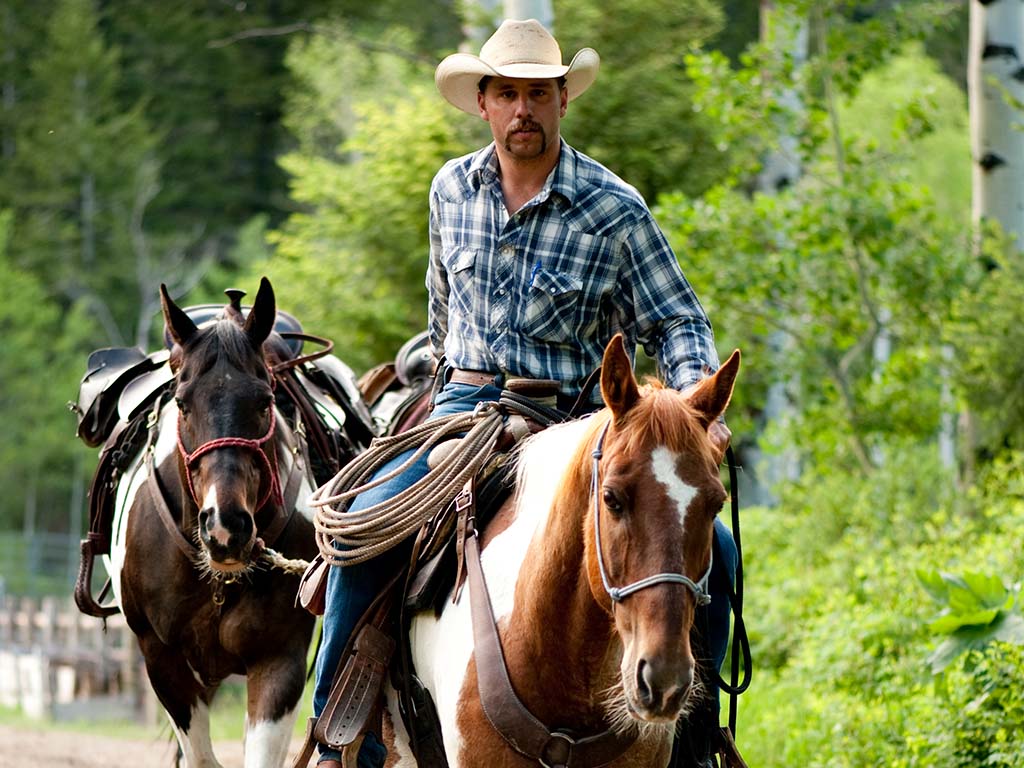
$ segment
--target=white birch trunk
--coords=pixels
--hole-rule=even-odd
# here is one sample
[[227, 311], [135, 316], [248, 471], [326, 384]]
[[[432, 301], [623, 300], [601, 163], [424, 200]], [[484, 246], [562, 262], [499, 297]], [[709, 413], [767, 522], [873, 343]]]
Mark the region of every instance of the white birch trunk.
[[[1020, 108], [1024, 101], [1024, 3], [1020, 0], [970, 0], [970, 24], [967, 72], [972, 164], [972, 217], [977, 243], [981, 242], [982, 225], [986, 222], [997, 222], [1005, 234], [1016, 238], [1017, 249], [1024, 251], [1024, 111]], [[964, 444], [961, 481], [969, 481], [973, 475], [972, 440], [973, 425], [970, 411], [964, 411], [959, 417]], [[953, 420], [944, 418], [940, 436], [940, 456], [950, 466], [956, 453]], [[952, 398], [948, 385], [943, 390], [944, 399], [951, 402]], [[951, 359], [953, 350], [945, 349], [944, 354]]]
[[[797, 69], [806, 62], [808, 51], [808, 28], [806, 18], [795, 14], [784, 5], [777, 6], [774, 0], [760, 0], [760, 35], [762, 43], [771, 46], [778, 57], [789, 56]], [[796, 450], [788, 450], [781, 454], [764, 456], [758, 447], [747, 450], [746, 462], [754, 468], [752, 485], [743, 492], [756, 505], [773, 505], [776, 501], [769, 488], [783, 481], [797, 479], [800, 471], [800, 461]], [[757, 179], [757, 190], [765, 194], [774, 194], [797, 182], [802, 173], [797, 137], [785, 127], [780, 125], [776, 147], [764, 158], [762, 169]], [[775, 369], [781, 376], [768, 387], [764, 412], [766, 424], [778, 424], [784, 428], [794, 417], [795, 409], [787, 391], [796, 386], [786, 362], [795, 341], [783, 332], [774, 332], [769, 344], [775, 359]], [[780, 104], [796, 116], [803, 112], [803, 105], [798, 91], [787, 84], [774, 95]]]
[[997, 222], [1006, 234], [1016, 236], [1018, 248], [1024, 251], [1024, 111], [1020, 108], [1024, 101], [1024, 3], [1020, 0], [993, 0], [987, 3], [971, 0], [968, 77], [973, 177], [972, 217], [976, 226], [988, 221]]

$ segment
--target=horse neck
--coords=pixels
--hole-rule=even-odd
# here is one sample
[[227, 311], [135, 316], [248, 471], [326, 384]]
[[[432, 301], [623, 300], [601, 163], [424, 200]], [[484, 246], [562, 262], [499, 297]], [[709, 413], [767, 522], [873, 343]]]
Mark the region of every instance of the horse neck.
[[[529, 672], [523, 677], [535, 680], [557, 680], [560, 684], [533, 693], [528, 704], [541, 719], [574, 716], [596, 728], [603, 717], [598, 694], [608, 689], [617, 678], [618, 657], [621, 650], [610, 616], [595, 600], [588, 579], [583, 533], [589, 520], [590, 475], [589, 462], [579, 459], [568, 469], [552, 498], [543, 531], [534, 536], [527, 550], [516, 588], [515, 605], [506, 642], [506, 656], [512, 673], [513, 666]], [[570, 677], [564, 674], [569, 668], [574, 672]]]

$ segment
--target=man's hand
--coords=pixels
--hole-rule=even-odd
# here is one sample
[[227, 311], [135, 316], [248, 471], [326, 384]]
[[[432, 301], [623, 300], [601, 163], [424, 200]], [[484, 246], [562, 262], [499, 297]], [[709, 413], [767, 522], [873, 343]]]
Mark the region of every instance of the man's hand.
[[719, 463], [721, 462], [730, 443], [731, 436], [731, 432], [727, 426], [722, 421], [716, 420], [709, 425], [708, 429], [708, 433], [716, 452]]

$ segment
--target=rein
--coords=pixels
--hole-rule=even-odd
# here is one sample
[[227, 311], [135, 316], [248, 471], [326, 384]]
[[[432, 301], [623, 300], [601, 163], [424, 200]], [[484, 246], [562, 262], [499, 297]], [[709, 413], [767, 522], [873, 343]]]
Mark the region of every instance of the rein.
[[232, 447], [244, 448], [256, 452], [262, 459], [261, 467], [264, 477], [268, 479], [267, 488], [256, 507], [257, 512], [272, 498], [279, 505], [283, 507], [283, 496], [274, 467], [264, 447], [274, 436], [276, 423], [275, 408], [270, 408], [270, 427], [263, 437], [255, 439], [232, 437], [217, 438], [206, 442], [190, 453], [185, 448], [181, 434], [182, 416], [179, 411], [177, 426], [177, 444], [179, 452], [184, 462], [187, 487], [198, 509], [202, 509], [202, 503], [195, 492], [191, 467], [200, 457], [217, 449]]
[[677, 583], [687, 587], [694, 595], [698, 605], [708, 605], [711, 601], [708, 587], [712, 566], [711, 560], [702, 578], [696, 582], [683, 574], [666, 572], [646, 577], [623, 587], [611, 586], [604, 561], [600, 531], [600, 509], [599, 464], [603, 454], [603, 443], [611, 422], [604, 425], [592, 454], [593, 461], [592, 484], [593, 510], [597, 559], [602, 582], [605, 590], [613, 602], [620, 602], [629, 595], [660, 583]]

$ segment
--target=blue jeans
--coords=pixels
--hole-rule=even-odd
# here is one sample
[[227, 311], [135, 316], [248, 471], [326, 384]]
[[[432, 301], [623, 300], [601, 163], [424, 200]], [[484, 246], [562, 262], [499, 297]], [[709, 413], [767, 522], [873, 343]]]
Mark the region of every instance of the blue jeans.
[[[360, 618], [389, 579], [408, 560], [411, 540], [384, 553], [373, 560], [350, 566], [330, 568], [328, 577], [322, 639], [315, 666], [314, 715], [319, 717], [326, 704], [335, 673], [349, 639]], [[472, 411], [480, 401], [498, 401], [501, 390], [491, 385], [480, 387], [462, 384], [448, 384], [439, 394], [428, 420]], [[394, 497], [425, 476], [429, 470], [425, 454], [397, 477], [356, 497], [349, 506], [349, 511], [358, 511]], [[375, 736], [368, 733], [358, 757], [358, 768], [382, 768], [387, 752]], [[416, 450], [411, 450], [395, 457], [375, 472], [375, 478], [392, 471], [406, 461]], [[340, 760], [340, 752], [321, 745], [319, 761], [330, 759]]]
[[[322, 639], [315, 666], [314, 715], [319, 717], [326, 704], [335, 673], [349, 639], [358, 621], [388, 580], [408, 560], [410, 541], [369, 561], [351, 566], [330, 568], [328, 577]], [[716, 519], [716, 532], [726, 556], [727, 563], [714, 562], [710, 581], [712, 605], [698, 609], [697, 620], [706, 612], [704, 622], [710, 627], [711, 651], [719, 667], [724, 658], [728, 641], [729, 604], [726, 593], [716, 594], [716, 571], [732, 580], [736, 565], [736, 549], [729, 530]], [[439, 394], [428, 420], [473, 410], [480, 401], [498, 401], [500, 390], [491, 384], [482, 387], [448, 383]], [[425, 455], [394, 479], [355, 497], [349, 511], [358, 511], [396, 496], [429, 472]], [[383, 768], [386, 750], [374, 734], [368, 733], [358, 756], [358, 768]], [[396, 469], [415, 452], [411, 450], [387, 462], [373, 476], [378, 477]], [[340, 752], [321, 744], [319, 760], [340, 760]], [[717, 687], [714, 692], [717, 702]]]

